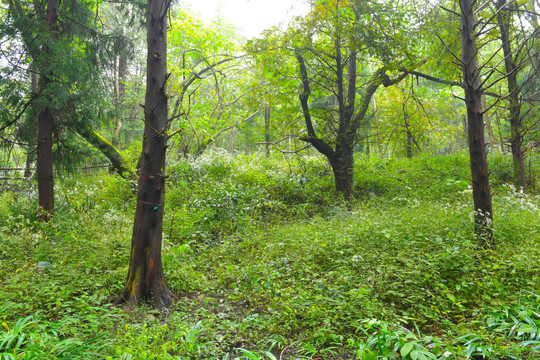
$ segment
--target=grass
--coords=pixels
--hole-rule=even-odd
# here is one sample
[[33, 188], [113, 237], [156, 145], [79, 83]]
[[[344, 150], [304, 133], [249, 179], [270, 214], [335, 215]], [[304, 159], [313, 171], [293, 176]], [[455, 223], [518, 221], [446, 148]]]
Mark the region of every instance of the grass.
[[36, 221], [35, 188], [0, 194], [0, 239], [0, 359], [471, 359], [531, 359], [540, 357], [539, 236], [539, 196], [517, 193], [507, 184], [506, 157], [492, 158], [495, 214], [496, 251], [479, 257], [472, 234], [471, 201], [466, 156], [462, 154], [443, 157], [388, 160], [358, 158], [356, 165], [355, 204], [344, 204], [333, 190], [330, 168], [319, 158], [304, 158], [290, 163], [218, 152], [208, 154], [196, 160], [171, 163], [164, 229], [163, 261], [168, 285], [180, 297], [171, 309], [159, 313], [148, 304], [132, 310], [110, 307], [109, 303], [121, 290], [126, 277], [135, 198], [126, 182], [106, 173], [60, 179], [57, 191], [55, 220], [45, 225]]

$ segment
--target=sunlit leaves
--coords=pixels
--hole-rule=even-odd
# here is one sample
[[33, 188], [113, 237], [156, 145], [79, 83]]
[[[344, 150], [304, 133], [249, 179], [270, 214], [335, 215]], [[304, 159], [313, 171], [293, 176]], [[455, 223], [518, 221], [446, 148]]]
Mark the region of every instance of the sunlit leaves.
[[173, 122], [172, 128], [176, 135], [173, 140], [184, 153], [199, 153], [220, 134], [244, 122], [252, 110], [248, 103], [252, 87], [249, 64], [240, 54], [241, 49], [239, 40], [233, 27], [225, 21], [217, 19], [207, 25], [184, 9], [178, 9], [172, 18], [169, 34], [169, 69], [171, 73], [169, 84], [172, 112], [178, 119]]

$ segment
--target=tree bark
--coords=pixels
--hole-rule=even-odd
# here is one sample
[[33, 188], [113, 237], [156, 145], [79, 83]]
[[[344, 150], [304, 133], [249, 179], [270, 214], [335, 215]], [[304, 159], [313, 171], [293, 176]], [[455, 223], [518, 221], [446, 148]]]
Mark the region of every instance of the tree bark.
[[462, 59], [462, 70], [463, 74], [468, 124], [468, 137], [474, 208], [474, 227], [479, 247], [485, 249], [491, 249], [495, 247], [493, 236], [492, 219], [492, 206], [484, 129], [482, 98], [483, 91], [481, 81], [477, 55], [476, 38], [474, 30], [475, 24], [473, 6], [474, 0], [460, 0], [461, 12]]
[[487, 108], [486, 97], [482, 95], [482, 106], [483, 112], [485, 116], [484, 119], [485, 126], [490, 142], [490, 146], [493, 151], [498, 151], [497, 146], [496, 148], [497, 143], [497, 140], [494, 134], [492, 126], [490, 117], [488, 116], [486, 112]]
[[405, 103], [402, 104], [402, 105], [406, 135], [406, 152], [407, 158], [412, 158], [413, 156], [413, 136], [410, 127], [408, 119], [408, 116]]
[[343, 150], [328, 158], [333, 171], [335, 182], [336, 190], [344, 195], [345, 199], [350, 200], [353, 196], [352, 187], [353, 189], [353, 180], [354, 160], [352, 148], [351, 149]]
[[138, 177], [135, 171], [130, 168], [120, 152], [115, 146], [96, 131], [87, 125], [83, 125], [76, 131], [91, 144], [98, 149], [109, 159], [113, 168], [122, 178], [126, 179], [137, 180]]
[[[38, 203], [41, 211], [40, 218], [45, 221], [50, 220], [54, 209], [54, 181], [52, 163], [52, 151], [54, 120], [52, 109], [52, 95], [47, 95], [47, 102], [40, 111], [38, 118], [37, 168], [38, 188]], [[57, 7], [60, 0], [48, 0], [47, 5], [46, 17], [50, 43], [43, 46], [43, 52], [47, 58], [45, 69], [42, 73], [40, 88], [40, 94], [52, 83], [52, 76], [47, 68], [50, 64], [53, 53], [49, 44], [57, 40], [59, 35]]]
[[169, 2], [165, 0], [148, 0], [148, 28], [147, 79], [144, 111], [145, 115], [145, 126], [143, 142], [142, 161], [138, 186], [137, 202], [132, 240], [130, 265], [126, 284], [122, 294], [116, 299], [115, 304], [125, 303], [129, 306], [135, 305], [141, 300], [151, 302], [158, 308], [163, 308], [171, 305], [174, 295], [167, 286], [163, 271], [161, 255], [165, 192], [165, 160], [169, 126], [168, 115], [168, 105], [166, 92], [167, 70], [167, 47], [166, 43], [167, 31], [166, 17]]
[[[26, 178], [30, 178], [32, 174], [32, 167], [35, 160], [35, 152], [37, 151], [36, 147], [37, 147], [36, 141], [37, 133], [37, 124], [39, 119], [38, 117], [38, 121], [33, 122], [34, 124], [32, 132], [32, 140], [30, 141], [30, 145], [27, 149], [26, 158], [26, 162], [24, 176]], [[38, 75], [34, 70], [31, 74], [31, 91], [32, 97], [37, 96], [38, 92]], [[34, 111], [30, 113], [34, 116]]]
[[115, 71], [115, 94], [116, 126], [112, 143], [116, 146], [118, 146], [121, 131], [123, 126], [122, 115], [122, 106], [121, 102], [124, 97], [125, 93], [125, 81], [127, 65], [127, 60], [125, 55], [121, 54], [117, 56], [117, 61], [115, 58], [115, 67], [118, 67]]
[[266, 152], [266, 158], [269, 158], [270, 154], [270, 140], [271, 142], [270, 135], [270, 115], [271, 109], [270, 111], [270, 106], [267, 104], [265, 107], [264, 117], [265, 123], [265, 132]]
[[514, 60], [510, 39], [510, 24], [512, 13], [503, 10], [507, 3], [506, 0], [498, 0], [497, 4], [498, 16], [498, 23], [503, 51], [508, 90], [509, 112], [509, 119], [511, 130], [511, 136], [510, 140], [513, 163], [514, 177], [514, 183], [517, 189], [521, 188], [525, 192], [527, 187], [523, 151], [522, 146], [523, 140], [521, 118], [521, 106], [519, 98], [520, 90], [517, 79], [518, 70]]

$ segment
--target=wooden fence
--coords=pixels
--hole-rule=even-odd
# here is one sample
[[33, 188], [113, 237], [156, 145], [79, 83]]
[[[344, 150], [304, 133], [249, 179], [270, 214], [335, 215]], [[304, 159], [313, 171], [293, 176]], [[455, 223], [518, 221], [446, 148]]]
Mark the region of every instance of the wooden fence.
[[[31, 169], [16, 167], [0, 167], [0, 181], [4, 181], [4, 183], [11, 181], [30, 180], [33, 176], [36, 170], [35, 168], [29, 168]], [[98, 165], [94, 166], [86, 166], [82, 167], [72, 168], [52, 169], [56, 172], [59, 170], [68, 171], [83, 170], [85, 175], [89, 175], [88, 170], [108, 168], [111, 166], [109, 165]]]

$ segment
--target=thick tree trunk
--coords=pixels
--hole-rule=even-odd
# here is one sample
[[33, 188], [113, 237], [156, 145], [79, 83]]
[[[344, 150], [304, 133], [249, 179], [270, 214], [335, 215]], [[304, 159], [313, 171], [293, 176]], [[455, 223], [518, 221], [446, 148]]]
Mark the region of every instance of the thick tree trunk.
[[524, 192], [526, 189], [526, 177], [522, 144], [523, 140], [521, 118], [521, 105], [519, 100], [520, 88], [517, 81], [517, 76], [518, 72], [514, 59], [510, 41], [510, 22], [513, 14], [507, 11], [501, 10], [507, 4], [506, 0], [498, 0], [497, 7], [498, 11], [498, 23], [500, 32], [500, 36], [503, 50], [507, 84], [508, 88], [509, 112], [510, 117], [509, 120], [511, 128], [511, 137], [510, 142], [513, 161], [514, 181], [516, 188], [521, 188]]
[[334, 175], [335, 180], [336, 190], [342, 193], [346, 200], [351, 200], [353, 197], [353, 178], [354, 160], [353, 153], [350, 149], [346, 151], [342, 151], [328, 158], [332, 168]]
[[168, 134], [168, 111], [167, 96], [165, 92], [167, 76], [166, 55], [167, 26], [166, 22], [167, 8], [165, 0], [148, 0], [148, 29], [147, 84], [144, 110], [145, 114], [145, 126], [142, 157], [135, 217], [132, 239], [130, 266], [125, 287], [115, 304], [125, 303], [129, 306], [137, 304], [141, 300], [153, 302], [156, 307], [161, 308], [168, 307], [172, 303], [174, 296], [167, 286], [164, 276], [161, 257], [161, 253], [165, 192], [165, 160]]
[[473, 8], [473, 0], [460, 0], [461, 9], [462, 59], [462, 67], [465, 91], [465, 100], [467, 109], [469, 150], [475, 217], [474, 225], [479, 247], [485, 249], [494, 248], [492, 221], [492, 206], [484, 129], [481, 80], [478, 63], [474, 27], [475, 22]]
[[[54, 121], [52, 110], [52, 98], [48, 95], [47, 102], [41, 110], [38, 117], [37, 158], [38, 198], [39, 207], [42, 211], [40, 216], [42, 220], [48, 221], [52, 215], [54, 208], [54, 181], [52, 163], [52, 148]], [[60, 0], [48, 0], [46, 18], [51, 43], [55, 41], [58, 37], [58, 22], [57, 7]], [[41, 93], [49, 86], [52, 81], [48, 70], [43, 70], [40, 87]], [[43, 47], [43, 52], [48, 58], [46, 62], [48, 68], [53, 53], [49, 43]]]

